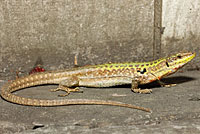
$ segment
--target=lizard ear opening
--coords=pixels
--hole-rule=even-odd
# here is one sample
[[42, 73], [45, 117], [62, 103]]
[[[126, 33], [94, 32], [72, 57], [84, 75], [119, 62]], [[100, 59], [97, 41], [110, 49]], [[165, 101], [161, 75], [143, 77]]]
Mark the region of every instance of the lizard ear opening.
[[166, 62], [166, 66], [169, 67], [169, 65], [167, 61]]

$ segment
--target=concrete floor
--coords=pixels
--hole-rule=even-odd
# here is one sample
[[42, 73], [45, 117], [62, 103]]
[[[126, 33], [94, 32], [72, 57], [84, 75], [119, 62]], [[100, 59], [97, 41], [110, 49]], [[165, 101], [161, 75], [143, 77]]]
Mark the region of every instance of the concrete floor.
[[[163, 133], [172, 134], [200, 133], [200, 78], [199, 71], [187, 71], [189, 72], [177, 73], [163, 80], [168, 83], [177, 83], [177, 86], [169, 88], [160, 87], [155, 83], [143, 86], [140, 88], [153, 88], [153, 94], [136, 94], [130, 91], [130, 86], [124, 86], [109, 88], [81, 88], [85, 93], [73, 93], [65, 98], [80, 98], [110, 100], [114, 100], [146, 107], [152, 109], [153, 113], [149, 113], [137, 110], [126, 108], [112, 106], [90, 105], [79, 105], [55, 107], [37, 107], [23, 106], [10, 103], [0, 99], [0, 133], [22, 133], [27, 134], [54, 133], [52, 134], [63, 133], [87, 134], [94, 133], [111, 133], [116, 134], [125, 133]], [[16, 92], [17, 95], [35, 98], [52, 99], [58, 98], [57, 96], [60, 92], [53, 93], [48, 90], [57, 86], [55, 85], [49, 85], [47, 86], [39, 86], [30, 88]], [[1, 80], [0, 85], [1, 86], [7, 81], [5, 77], [0, 79]]]

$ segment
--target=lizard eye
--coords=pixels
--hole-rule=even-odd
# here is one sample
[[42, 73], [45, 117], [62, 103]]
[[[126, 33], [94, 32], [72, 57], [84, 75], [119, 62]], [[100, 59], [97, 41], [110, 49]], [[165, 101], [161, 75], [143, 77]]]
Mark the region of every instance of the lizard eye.
[[178, 55], [177, 58], [182, 58], [182, 56], [180, 55]]

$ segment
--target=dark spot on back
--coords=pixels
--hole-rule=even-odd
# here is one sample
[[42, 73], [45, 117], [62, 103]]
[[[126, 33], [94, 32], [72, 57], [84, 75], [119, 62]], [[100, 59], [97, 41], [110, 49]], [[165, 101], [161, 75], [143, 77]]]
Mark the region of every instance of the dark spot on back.
[[136, 68], [137, 72], [140, 72], [141, 68]]
[[135, 65], [135, 67], [139, 67], [139, 65]]
[[141, 70], [137, 70], [138, 73], [139, 71], [142, 75], [143, 74], [148, 71], [146, 69], [145, 67], [142, 71]]
[[116, 72], [116, 69], [113, 69], [112, 72]]

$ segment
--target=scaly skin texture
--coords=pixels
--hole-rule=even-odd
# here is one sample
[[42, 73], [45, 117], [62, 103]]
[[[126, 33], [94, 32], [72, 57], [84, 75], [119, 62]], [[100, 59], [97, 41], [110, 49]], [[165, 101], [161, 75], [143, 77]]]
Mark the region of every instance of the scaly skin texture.
[[138, 84], [144, 84], [159, 80], [164, 77], [174, 73], [195, 57], [195, 53], [188, 52], [186, 53], [179, 53], [170, 57], [166, 58], [162, 58], [151, 62], [135, 63], [116, 63], [112, 64], [92, 65], [83, 67], [79, 67], [71, 69], [58, 71], [51, 71], [39, 73], [32, 74], [24, 77], [19, 78], [8, 83], [3, 86], [1, 90], [1, 97], [10, 102], [24, 105], [37, 106], [58, 106], [65, 105], [84, 104], [107, 105], [112, 105], [132, 108], [150, 112], [150, 109], [145, 108], [141, 107], [114, 101], [99, 100], [77, 99], [71, 99], [49, 100], [44, 100], [25, 98], [14, 95], [12, 92], [28, 87], [45, 84], [59, 84], [59, 87], [57, 89], [53, 89], [52, 91], [63, 90], [68, 93], [60, 96], [66, 96], [71, 92], [75, 92], [80, 90], [77, 88], [69, 88], [72, 87], [77, 87], [81, 86], [88, 87], [107, 87], [126, 84], [132, 84], [132, 91], [138, 93], [150, 93], [153, 91], [150, 89], [144, 89], [142, 90], [138, 88]]

